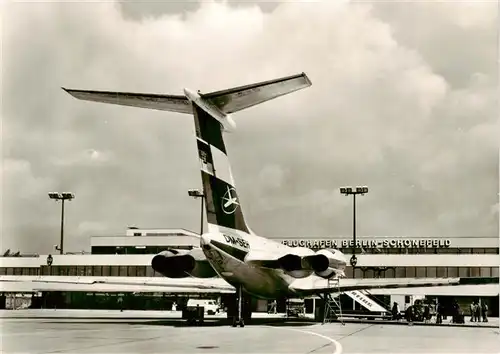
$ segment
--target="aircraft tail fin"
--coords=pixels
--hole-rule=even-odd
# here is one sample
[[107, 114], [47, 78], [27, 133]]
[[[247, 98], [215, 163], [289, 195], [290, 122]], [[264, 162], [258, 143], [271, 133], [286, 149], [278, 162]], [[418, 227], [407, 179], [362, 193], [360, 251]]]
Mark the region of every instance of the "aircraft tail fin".
[[209, 228], [209, 232], [217, 231], [221, 231], [225, 228], [238, 230], [246, 233], [250, 233], [244, 218], [231, 170], [222, 134], [222, 127], [219, 121], [217, 120], [195, 103], [193, 103], [193, 111], [194, 115], [199, 159], [203, 188], [203, 192], [205, 199], [205, 208], [207, 215], [207, 221]]

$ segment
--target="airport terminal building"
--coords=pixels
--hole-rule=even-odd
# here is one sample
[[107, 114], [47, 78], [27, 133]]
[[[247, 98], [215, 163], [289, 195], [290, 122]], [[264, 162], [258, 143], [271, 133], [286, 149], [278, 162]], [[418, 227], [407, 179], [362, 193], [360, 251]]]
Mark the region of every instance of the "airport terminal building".
[[[346, 270], [347, 277], [352, 278], [472, 277], [498, 277], [500, 260], [499, 255], [499, 239], [495, 237], [406, 238], [402, 237], [358, 237], [355, 252], [359, 260], [354, 270], [349, 266]], [[147, 229], [129, 228], [124, 235], [112, 236], [90, 236], [91, 250], [90, 254], [79, 254], [49, 255], [43, 255], [27, 257], [0, 257], [0, 278], [14, 280], [28, 276], [127, 277], [163, 277], [152, 269], [151, 262], [152, 256], [168, 248], [192, 249], [199, 246], [199, 234], [183, 229]], [[468, 301], [472, 298], [489, 299], [491, 312], [498, 316], [498, 286], [483, 285], [473, 286], [394, 289], [374, 289], [365, 295], [384, 298], [383, 302], [411, 302], [411, 296], [457, 297], [462, 299], [464, 310]], [[292, 247], [307, 247], [312, 249], [331, 248], [338, 248], [349, 257], [353, 253], [354, 245], [351, 236], [339, 238], [284, 238], [276, 240]], [[29, 293], [31, 289], [16, 289], [14, 284], [8, 289], [3, 289], [3, 293]], [[158, 296], [165, 301], [169, 294], [147, 294], [148, 299], [152, 297], [159, 303]], [[73, 303], [73, 297], [82, 297], [82, 294], [67, 294], [67, 303]], [[92, 294], [93, 299], [100, 296], [99, 294]]]

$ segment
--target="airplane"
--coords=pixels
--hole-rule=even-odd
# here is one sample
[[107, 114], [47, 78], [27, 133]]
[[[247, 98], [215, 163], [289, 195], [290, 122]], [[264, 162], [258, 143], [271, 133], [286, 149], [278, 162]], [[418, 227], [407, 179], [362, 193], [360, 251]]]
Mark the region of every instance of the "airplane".
[[[244, 216], [232, 173], [223, 134], [235, 131], [236, 125], [231, 114], [313, 85], [305, 72], [299, 74], [208, 93], [184, 88], [184, 95], [173, 95], [69, 89], [61, 88], [76, 99], [119, 105], [189, 114], [194, 116], [196, 139], [207, 219], [208, 231], [200, 236], [200, 247], [192, 250], [164, 251], [154, 256], [151, 262], [152, 268], [169, 278], [199, 278], [203, 281], [216, 277], [222, 278], [226, 283], [220, 285], [221, 290], [227, 290], [227, 283], [236, 290], [235, 302], [236, 310], [233, 319], [233, 327], [245, 325], [242, 315], [242, 296], [247, 295], [262, 299], [301, 298], [316, 295], [326, 297], [339, 292], [375, 288], [422, 287], [428, 286], [461, 285], [464, 279], [456, 278], [347, 279], [345, 275], [347, 257], [337, 249], [323, 249], [316, 251], [303, 247], [290, 247], [268, 238], [259, 236], [251, 230]], [[338, 287], [331, 287], [331, 279], [338, 279]]]

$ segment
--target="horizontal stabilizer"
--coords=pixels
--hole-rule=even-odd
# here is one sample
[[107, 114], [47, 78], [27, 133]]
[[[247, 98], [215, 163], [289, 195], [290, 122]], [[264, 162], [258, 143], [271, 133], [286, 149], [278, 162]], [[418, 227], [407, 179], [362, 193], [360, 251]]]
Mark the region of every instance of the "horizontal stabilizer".
[[233, 88], [229, 89], [205, 94], [201, 94], [201, 97], [209, 101], [220, 109], [223, 113], [228, 114], [239, 111], [264, 102], [293, 92], [311, 86], [311, 82], [305, 73], [281, 78], [262, 82]]
[[81, 100], [135, 107], [190, 114], [193, 113], [191, 105], [188, 99], [182, 95], [171, 95], [153, 94], [135, 93], [119, 92], [103, 91], [77, 90], [62, 88], [67, 92], [74, 97]]
[[[198, 93], [203, 100], [207, 101], [217, 107], [222, 113], [227, 114], [239, 111], [244, 109], [307, 87], [311, 86], [311, 82], [304, 72], [300, 74], [262, 82], [204, 94]], [[170, 95], [141, 93], [67, 89], [68, 88], [61, 88], [77, 99], [96, 102], [119, 105], [175, 112], [180, 113], [192, 114], [193, 110], [190, 100], [184, 95]]]

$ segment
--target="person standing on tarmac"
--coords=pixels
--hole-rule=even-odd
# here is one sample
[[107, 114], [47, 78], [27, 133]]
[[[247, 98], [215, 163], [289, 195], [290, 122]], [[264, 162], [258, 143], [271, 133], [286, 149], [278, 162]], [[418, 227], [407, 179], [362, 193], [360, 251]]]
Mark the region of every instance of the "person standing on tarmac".
[[460, 310], [459, 306], [456, 300], [456, 298], [453, 303], [453, 310], [452, 323], [458, 323], [459, 314]]
[[471, 317], [470, 321], [473, 322], [474, 322], [475, 318], [475, 302], [472, 302], [470, 305], [470, 313]]
[[406, 309], [405, 314], [406, 319], [410, 325], [411, 324], [412, 324], [413, 319], [413, 315], [414, 307], [411, 305]]
[[475, 320], [476, 322], [480, 322], [481, 318], [481, 306], [478, 301], [477, 303], [476, 301], [475, 310], [476, 308], [475, 316]]
[[119, 296], [117, 300], [118, 305], [120, 309], [120, 312], [123, 312], [123, 300], [122, 296]]
[[488, 308], [488, 307], [485, 301], [482, 301], [482, 310], [483, 322], [488, 322], [487, 314]]
[[392, 319], [395, 320], [399, 320], [399, 307], [397, 302], [394, 302], [392, 309]]
[[442, 324], [442, 306], [439, 302], [436, 307], [436, 324]]
[[429, 305], [425, 305], [424, 309], [423, 320], [424, 318], [424, 323], [428, 323], [430, 319], [430, 310]]

